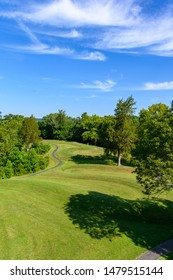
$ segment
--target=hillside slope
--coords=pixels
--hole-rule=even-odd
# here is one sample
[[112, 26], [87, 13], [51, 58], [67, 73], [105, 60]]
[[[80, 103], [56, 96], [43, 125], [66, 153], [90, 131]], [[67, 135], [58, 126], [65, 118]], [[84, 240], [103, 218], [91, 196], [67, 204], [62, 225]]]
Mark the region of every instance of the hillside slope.
[[171, 216], [173, 211], [173, 196], [170, 192], [169, 199], [166, 195], [162, 197], [162, 202], [155, 201], [148, 201], [144, 198], [140, 187], [137, 183], [131, 167], [117, 167], [109, 160], [104, 158], [102, 148], [76, 143], [70, 143], [58, 141], [44, 141], [51, 145], [50, 158], [51, 158], [49, 168], [57, 164], [57, 160], [51, 156], [54, 149], [58, 145], [56, 155], [62, 162], [61, 166], [33, 176], [17, 177], [0, 181], [0, 211], [1, 215], [0, 222], [0, 259], [134, 259], [144, 251], [167, 239], [171, 238], [173, 233], [172, 220]]

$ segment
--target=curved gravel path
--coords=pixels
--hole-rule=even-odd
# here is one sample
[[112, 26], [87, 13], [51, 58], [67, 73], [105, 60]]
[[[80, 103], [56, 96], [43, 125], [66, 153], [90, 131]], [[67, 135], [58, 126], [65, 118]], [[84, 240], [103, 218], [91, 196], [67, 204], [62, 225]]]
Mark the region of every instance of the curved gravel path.
[[173, 239], [169, 240], [165, 242], [160, 244], [144, 253], [136, 259], [139, 260], [157, 260], [162, 256], [166, 255], [171, 252], [173, 251]]
[[50, 168], [39, 171], [38, 172], [27, 175], [28, 177], [32, 176], [36, 176], [36, 175], [44, 173], [48, 171], [56, 168], [62, 165], [62, 161], [56, 156], [56, 153], [58, 149], [58, 146], [54, 144], [56, 148], [55, 149], [52, 153], [52, 157], [57, 160], [58, 163], [54, 166]]

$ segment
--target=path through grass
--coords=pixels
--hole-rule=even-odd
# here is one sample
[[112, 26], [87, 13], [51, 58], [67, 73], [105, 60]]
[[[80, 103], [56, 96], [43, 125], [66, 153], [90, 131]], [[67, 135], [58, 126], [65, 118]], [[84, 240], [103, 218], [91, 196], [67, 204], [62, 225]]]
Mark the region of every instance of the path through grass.
[[[112, 166], [110, 161], [104, 158], [102, 148], [76, 143], [71, 143], [52, 141], [48, 141], [52, 147], [50, 155], [54, 148], [54, 144], [58, 144], [57, 156], [62, 160], [63, 164], [59, 167], [33, 177], [18, 177], [0, 181], [0, 259], [134, 259], [144, 251], [168, 239], [172, 238], [173, 234], [173, 194], [165, 195], [158, 201], [149, 201], [144, 198], [140, 187], [137, 183], [131, 167], [122, 167]], [[51, 157], [50, 167], [56, 164], [56, 160]]]

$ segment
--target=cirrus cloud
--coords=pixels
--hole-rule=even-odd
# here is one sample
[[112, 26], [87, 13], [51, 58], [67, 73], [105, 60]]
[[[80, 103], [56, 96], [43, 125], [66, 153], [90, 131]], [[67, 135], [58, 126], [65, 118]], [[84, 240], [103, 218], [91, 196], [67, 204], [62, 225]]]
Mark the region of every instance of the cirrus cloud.
[[[146, 2], [139, 0], [86, 0], [82, 1], [78, 0], [53, 0], [41, 1], [32, 0], [31, 2], [14, 6], [10, 10], [10, 5], [3, 6], [0, 12], [0, 18], [4, 18], [7, 20], [13, 20], [20, 22], [19, 27], [24, 33], [28, 35], [32, 42], [35, 41], [35, 45], [45, 44], [50, 51], [44, 51], [44, 53], [60, 53], [64, 54], [64, 51], [60, 52], [56, 50], [61, 48], [59, 42], [63, 45], [63, 49], [72, 49], [70, 39], [77, 39], [73, 42], [76, 50], [71, 51], [77, 53], [77, 49], [82, 48], [82, 54], [76, 55], [72, 58], [81, 59], [85, 59], [84, 53], [87, 48], [90, 49], [90, 60], [97, 60], [101, 61], [105, 60], [105, 56], [102, 52], [106, 50], [118, 52], [128, 52], [166, 56], [173, 56], [173, 5], [166, 5], [164, 1], [163, 5], [154, 6], [158, 9], [154, 12], [145, 11]], [[51, 42], [57, 37], [56, 45], [50, 47], [50, 40]], [[44, 34], [44, 43], [41, 38]], [[78, 30], [80, 27], [80, 33]], [[89, 59], [89, 56], [85, 56]]]
[[78, 88], [87, 89], [92, 89], [101, 91], [105, 92], [109, 92], [113, 90], [113, 89], [116, 85], [117, 83], [115, 81], [111, 80], [107, 80], [103, 82], [104, 81], [97, 80], [90, 83], [81, 83], [78, 87]]
[[9, 18], [16, 18], [31, 22], [45, 24], [50, 25], [73, 26], [91, 25], [104, 26], [125, 26], [134, 25], [135, 23], [139, 23], [139, 18], [138, 16], [141, 10], [141, 8], [135, 0], [123, 0], [125, 1], [117, 0], [92, 0], [82, 1], [78, 0], [74, 1], [70, 0], [54, 0], [37, 4], [35, 0], [35, 4], [29, 5], [24, 5], [24, 9], [19, 10], [10, 12], [1, 11], [0, 15]]

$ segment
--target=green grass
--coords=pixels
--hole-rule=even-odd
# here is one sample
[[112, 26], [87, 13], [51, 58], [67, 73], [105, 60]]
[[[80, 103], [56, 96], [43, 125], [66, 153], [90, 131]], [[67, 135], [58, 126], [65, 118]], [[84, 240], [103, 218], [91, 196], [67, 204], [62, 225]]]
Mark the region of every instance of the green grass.
[[[62, 166], [32, 177], [24, 176], [0, 181], [0, 259], [74, 259], [108, 259], [134, 259], [148, 249], [168, 239], [173, 237], [173, 193], [163, 195], [159, 200], [149, 201], [143, 196], [141, 188], [137, 183], [131, 167], [116, 167], [111, 159], [104, 158], [102, 148], [74, 143], [51, 141], [44, 141], [51, 144], [50, 155], [54, 148], [54, 144], [59, 144], [57, 155], [63, 162]], [[51, 158], [50, 167], [56, 164], [55, 159]]]

